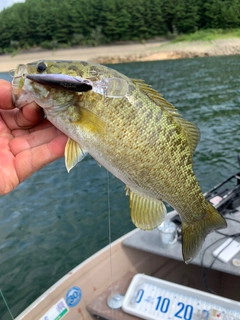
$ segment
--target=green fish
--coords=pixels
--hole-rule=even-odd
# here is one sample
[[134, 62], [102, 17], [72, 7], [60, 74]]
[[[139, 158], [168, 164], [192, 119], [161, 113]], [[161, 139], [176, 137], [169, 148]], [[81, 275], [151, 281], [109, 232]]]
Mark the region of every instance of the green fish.
[[[182, 224], [182, 251], [185, 262], [189, 263], [198, 253], [207, 235], [214, 230], [227, 227], [224, 219], [211, 204], [207, 202], [194, 175], [192, 157], [199, 139], [199, 131], [197, 127], [180, 116], [175, 107], [168, 102], [157, 92], [141, 80], [131, 79], [120, 73], [108, 67], [84, 61], [37, 61], [24, 65], [20, 65], [16, 68], [12, 84], [13, 88], [13, 100], [16, 106], [20, 108], [33, 100], [42, 107], [48, 120], [69, 137], [65, 150], [65, 161], [68, 172], [88, 153], [99, 163], [125, 184], [130, 200], [131, 218], [135, 226], [143, 230], [151, 230], [159, 226], [165, 218], [166, 209], [162, 201], [167, 202], [177, 211], [181, 218]], [[51, 75], [61, 81], [55, 87], [49, 83], [42, 84], [30, 79], [35, 75]], [[85, 82], [86, 86], [84, 92], [74, 91], [74, 85], [68, 82], [70, 76], [80, 83]]]

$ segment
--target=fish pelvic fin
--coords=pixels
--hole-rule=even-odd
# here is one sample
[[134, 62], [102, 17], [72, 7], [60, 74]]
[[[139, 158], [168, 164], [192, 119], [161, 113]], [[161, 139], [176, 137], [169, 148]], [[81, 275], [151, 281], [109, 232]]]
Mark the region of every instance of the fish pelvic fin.
[[87, 151], [86, 151], [76, 142], [73, 139], [69, 138], [68, 139], [65, 149], [65, 163], [67, 171], [70, 172], [71, 169], [87, 155]]
[[135, 226], [143, 230], [151, 230], [157, 227], [161, 224], [165, 217], [167, 212], [166, 208], [162, 201], [158, 200], [152, 198], [136, 192], [126, 187], [126, 194], [130, 196], [131, 219]]
[[193, 258], [197, 255], [207, 235], [211, 232], [218, 229], [226, 228], [227, 224], [225, 220], [219, 213], [211, 204], [207, 202], [207, 213], [203, 219], [195, 221], [194, 223], [182, 223], [182, 252], [184, 260], [186, 264], [190, 263]]

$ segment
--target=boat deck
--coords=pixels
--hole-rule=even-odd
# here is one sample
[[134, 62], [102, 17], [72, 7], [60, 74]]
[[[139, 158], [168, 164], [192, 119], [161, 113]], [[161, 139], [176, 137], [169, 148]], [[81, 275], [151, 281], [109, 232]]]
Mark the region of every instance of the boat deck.
[[[203, 291], [208, 292], [204, 285], [203, 280], [201, 267], [194, 265], [187, 265], [180, 261], [168, 259], [156, 270], [150, 275], [155, 277], [161, 279]], [[127, 314], [120, 309], [111, 310], [107, 304], [108, 297], [113, 293], [118, 293], [125, 295], [128, 288], [133, 277], [137, 272], [129, 272], [116, 281], [106, 290], [87, 305], [87, 309], [91, 314], [99, 319], [110, 320], [127, 320], [140, 319], [140, 318]], [[232, 275], [221, 272], [220, 271], [212, 270], [208, 278], [208, 283], [209, 287], [221, 296], [235, 300], [240, 302], [239, 287], [239, 280], [237, 276]]]
[[110, 287], [106, 290], [100, 295], [91, 302], [88, 304], [87, 308], [88, 310], [91, 314], [99, 319], [110, 320], [114, 319], [115, 320], [127, 320], [140, 319], [124, 312], [123, 312], [121, 308], [117, 309], [110, 309], [107, 304], [108, 297], [110, 296], [112, 291], [117, 292], [123, 294], [125, 294], [129, 286], [132, 279], [135, 274], [132, 272], [128, 272], [120, 279], [119, 279], [113, 283], [111, 287]]
[[[123, 240], [123, 246], [133, 251], [137, 251], [146, 252], [147, 255], [152, 255], [154, 261], [156, 256], [161, 257], [161, 263], [151, 270], [153, 271], [149, 274], [144, 270], [146, 274], [165, 280], [203, 291], [209, 292], [204, 283], [203, 278], [203, 271], [202, 264], [206, 269], [210, 266], [214, 259], [212, 252], [226, 240], [220, 235], [214, 232], [208, 236], [199, 255], [191, 263], [187, 265], [183, 262], [181, 250], [181, 243], [178, 241], [174, 244], [164, 248], [160, 244], [160, 239], [158, 230], [144, 231], [138, 230]], [[235, 267], [231, 261], [224, 263], [216, 259], [212, 267], [207, 276], [207, 285], [220, 296], [228, 298], [236, 301], [240, 301], [239, 287], [240, 283], [239, 277], [240, 273], [240, 267]], [[110, 287], [88, 304], [87, 308], [90, 313], [101, 319], [112, 320], [123, 320], [140, 319], [122, 311], [121, 308], [113, 311], [107, 306], [107, 299], [112, 292], [116, 292], [125, 295], [132, 278], [137, 272], [141, 271], [141, 267], [138, 271], [132, 272], [128, 272], [115, 282]], [[236, 223], [229, 221], [227, 229], [223, 230], [224, 234], [232, 234], [236, 233]], [[240, 212], [234, 215], [234, 219], [240, 219]], [[240, 251], [234, 258], [240, 258]], [[205, 249], [212, 244], [213, 245], [204, 253]], [[219, 240], [218, 242], [214, 244], [215, 240]], [[202, 260], [204, 254], [204, 259]]]
[[[125, 295], [133, 276], [140, 273], [205, 292], [209, 292], [204, 283], [203, 278], [203, 269], [201, 266], [201, 262], [204, 250], [211, 244], [215, 244], [207, 250], [203, 262], [204, 267], [209, 267], [214, 259], [212, 253], [216, 248], [220, 246], [224, 239], [220, 240], [218, 244], [213, 242], [223, 237], [216, 233], [212, 233], [207, 237], [202, 250], [192, 263], [187, 265], [183, 262], [180, 242], [170, 245], [166, 248], [162, 248], [160, 244], [160, 237], [157, 229], [150, 232], [145, 232], [135, 229], [112, 243], [110, 252], [108, 247], [104, 248], [72, 270], [50, 288], [22, 313], [15, 320], [30, 320], [57, 319], [50, 315], [54, 312], [58, 315], [60, 305], [65, 307], [65, 311], [64, 320], [82, 319], [87, 320], [92, 320], [96, 318], [107, 320], [127, 320], [140, 319], [122, 311], [122, 308], [113, 310], [107, 306], [107, 299], [111, 293], [117, 293]], [[208, 287], [215, 291], [220, 296], [234, 300], [233, 302], [240, 310], [240, 296], [239, 292], [240, 280], [239, 276], [240, 272], [240, 268], [232, 266], [232, 261], [225, 263], [216, 260], [211, 270], [208, 270], [207, 283]], [[80, 301], [74, 306], [67, 306], [69, 292], [76, 288], [81, 289]], [[238, 226], [236, 222], [229, 221], [229, 227], [222, 232], [230, 235], [237, 232]], [[229, 216], [240, 221], [240, 211]], [[234, 257], [240, 259], [240, 252]], [[75, 296], [71, 295], [72, 300]]]
[[[128, 247], [130, 247], [147, 252], [181, 261], [183, 261], [182, 254], [182, 246], [180, 241], [178, 241], [174, 244], [167, 247], [161, 247], [159, 233], [157, 229], [150, 231], [145, 231], [139, 230], [135, 233], [124, 240], [123, 244]], [[202, 265], [207, 268], [208, 268], [214, 260], [213, 251], [221, 245], [227, 238], [225, 238], [221, 235], [215, 232], [209, 234], [206, 239], [200, 252], [194, 260], [190, 263], [200, 266]], [[228, 263], [224, 263], [217, 259], [214, 263], [212, 268], [219, 271], [231, 274], [238, 276], [240, 275], [240, 268], [233, 265], [231, 259]], [[240, 229], [240, 222], [239, 227], [234, 221], [228, 220], [228, 228], [220, 230], [225, 234], [229, 235], [236, 234]], [[240, 211], [231, 215], [226, 215], [225, 218], [232, 218], [240, 221]], [[240, 251], [234, 258], [240, 259]], [[204, 253], [205, 249], [212, 244], [213, 244], [210, 248], [206, 250], [205, 255]], [[218, 239], [219, 241], [214, 244]]]

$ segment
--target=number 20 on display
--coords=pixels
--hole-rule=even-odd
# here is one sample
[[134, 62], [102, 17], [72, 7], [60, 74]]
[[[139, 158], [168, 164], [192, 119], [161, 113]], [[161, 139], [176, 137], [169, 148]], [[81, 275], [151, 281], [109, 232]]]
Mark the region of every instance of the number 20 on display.
[[[182, 302], [178, 302], [177, 306], [178, 306], [177, 310], [174, 315], [175, 318], [187, 320], [192, 320], [193, 310], [193, 306]], [[156, 310], [162, 313], [167, 313], [169, 310], [171, 300], [169, 298], [165, 298], [161, 296], [160, 295], [157, 299], [155, 307], [155, 311]], [[136, 301], [136, 303], [140, 303], [142, 299], [144, 294], [144, 290], [143, 289], [139, 289], [137, 294]]]

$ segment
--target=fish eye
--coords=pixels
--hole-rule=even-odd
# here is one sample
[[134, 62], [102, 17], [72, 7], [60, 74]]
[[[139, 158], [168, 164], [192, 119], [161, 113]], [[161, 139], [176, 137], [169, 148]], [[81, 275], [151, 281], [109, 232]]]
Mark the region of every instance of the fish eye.
[[45, 63], [44, 62], [40, 62], [37, 66], [37, 72], [40, 73], [44, 72], [45, 71], [47, 67]]

